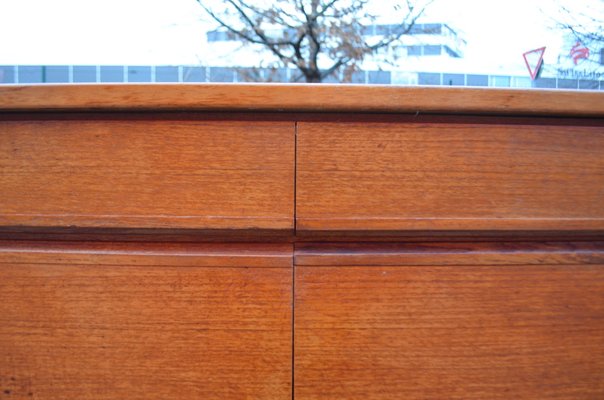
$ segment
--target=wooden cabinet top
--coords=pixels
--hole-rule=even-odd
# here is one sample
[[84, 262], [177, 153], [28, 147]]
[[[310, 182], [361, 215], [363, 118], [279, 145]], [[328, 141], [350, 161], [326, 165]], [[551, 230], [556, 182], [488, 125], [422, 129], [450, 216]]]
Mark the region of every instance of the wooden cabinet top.
[[477, 88], [373, 86], [361, 85], [291, 84], [144, 84], [46, 85], [12, 85], [0, 86], [0, 112], [17, 111], [63, 110], [68, 111], [134, 111], [157, 110], [202, 111], [266, 111], [270, 112], [403, 113], [407, 114], [422, 113], [553, 116], [598, 117], [604, 115], [604, 92], [591, 91], [540, 90]]

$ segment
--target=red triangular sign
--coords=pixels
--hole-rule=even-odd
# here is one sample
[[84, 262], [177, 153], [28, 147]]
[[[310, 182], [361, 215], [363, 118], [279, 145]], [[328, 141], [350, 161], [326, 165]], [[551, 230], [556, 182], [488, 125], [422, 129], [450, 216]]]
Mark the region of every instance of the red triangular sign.
[[540, 48], [523, 53], [523, 56], [530, 75], [532, 80], [535, 80], [543, 61], [543, 57], [546, 47]]

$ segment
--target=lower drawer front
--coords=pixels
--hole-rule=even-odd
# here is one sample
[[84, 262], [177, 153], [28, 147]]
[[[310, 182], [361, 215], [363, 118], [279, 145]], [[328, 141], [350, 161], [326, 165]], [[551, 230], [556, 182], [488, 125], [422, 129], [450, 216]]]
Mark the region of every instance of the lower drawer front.
[[244, 257], [230, 251], [220, 254], [195, 255], [183, 249], [154, 255], [116, 251], [95, 254], [77, 250], [39, 253], [35, 251], [0, 252], [0, 398], [73, 399], [172, 399], [180, 398], [219, 399], [230, 398], [287, 399], [291, 397], [291, 267], [276, 267], [275, 255], [248, 254]]
[[337, 398], [359, 399], [604, 399], [604, 265], [533, 265], [477, 266], [308, 266], [296, 268], [295, 357], [295, 399]]

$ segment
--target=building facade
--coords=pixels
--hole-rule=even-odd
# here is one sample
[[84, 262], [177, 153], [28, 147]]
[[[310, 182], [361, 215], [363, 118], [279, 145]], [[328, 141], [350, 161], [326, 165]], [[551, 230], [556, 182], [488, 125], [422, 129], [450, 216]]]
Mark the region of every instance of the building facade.
[[[604, 48], [600, 49], [593, 45], [588, 49], [586, 58], [573, 59], [573, 46], [578, 45], [568, 37], [555, 65], [547, 65], [538, 79], [533, 82], [527, 74], [510, 75], [499, 73], [464, 73], [449, 71], [465, 71], [464, 55], [465, 41], [457, 31], [444, 23], [421, 23], [413, 26], [411, 31], [380, 55], [369, 57], [349, 79], [350, 83], [373, 84], [528, 88], [547, 88], [593, 90], [604, 90]], [[257, 67], [263, 55], [256, 49], [245, 46], [226, 30], [213, 30], [206, 33], [207, 57], [201, 65], [0, 65], [0, 84], [71, 83], [112, 83], [163, 82], [170, 83], [270, 81], [275, 82], [293, 82], [299, 75], [294, 68]], [[364, 28], [363, 34], [369, 39], [391, 34], [400, 26], [389, 24], [375, 24]], [[326, 83], [338, 83], [344, 81], [344, 76], [330, 76]], [[382, 61], [384, 55], [390, 60], [386, 65]], [[284, 32], [273, 32], [274, 36]]]

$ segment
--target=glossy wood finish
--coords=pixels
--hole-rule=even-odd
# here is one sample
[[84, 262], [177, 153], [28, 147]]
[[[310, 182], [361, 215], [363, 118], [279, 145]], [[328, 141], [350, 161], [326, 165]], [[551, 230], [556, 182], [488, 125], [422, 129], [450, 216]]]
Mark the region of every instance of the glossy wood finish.
[[[338, 256], [322, 259], [318, 267], [300, 251], [296, 259], [307, 265], [296, 267], [295, 294], [295, 399], [343, 398], [348, 399], [597, 399], [604, 396], [604, 382], [601, 378], [604, 363], [604, 264], [562, 264], [566, 261], [602, 261], [602, 250], [574, 248], [586, 258], [579, 260], [569, 253], [574, 245], [553, 245], [536, 266], [533, 249], [524, 251], [521, 245], [499, 250], [497, 265], [484, 263], [483, 249], [466, 246], [465, 256], [457, 249], [422, 248], [425, 262], [420, 267], [407, 257], [409, 249], [390, 252], [408, 265], [379, 266], [379, 256], [369, 265], [345, 265], [346, 260], [359, 260], [360, 249], [354, 258], [347, 249], [341, 249]], [[372, 248], [367, 248], [364, 258], [372, 257]], [[522, 265], [522, 256], [526, 257], [531, 265]], [[473, 253], [476, 257], [472, 261], [466, 256]], [[435, 264], [429, 266], [430, 253]], [[514, 256], [505, 264], [506, 255]]]
[[67, 121], [47, 120], [43, 121], [0, 121], [0, 214], [0, 225], [17, 226], [144, 228], [244, 229], [293, 229], [294, 162], [294, 122], [258, 122], [253, 124], [234, 121], [117, 121], [107, 120]]
[[0, 86], [0, 399], [169, 399], [174, 398], [311, 399], [602, 399], [604, 390], [604, 92], [586, 92], [336, 85], [160, 85], [74, 85]]
[[0, 398], [69, 399], [147, 399], [190, 398], [291, 399], [291, 317], [291, 288], [292, 284], [291, 245], [176, 245], [100, 244], [4, 243], [0, 250]]
[[399, 87], [391, 85], [336, 85], [320, 84], [316, 85], [282, 84], [187, 84], [51, 85], [46, 84], [29, 86], [11, 85], [0, 86], [0, 110], [79, 110], [98, 110], [105, 111], [128, 110], [170, 110], [225, 111], [313, 112], [358, 113], [446, 113], [508, 115], [602, 116], [604, 112], [604, 93], [595, 91], [533, 90], [483, 88], [419, 87]]
[[297, 128], [297, 227], [299, 231], [312, 230], [360, 231], [493, 230], [532, 230], [571, 231], [604, 229], [604, 129], [598, 126], [507, 125], [504, 120], [500, 124], [398, 123], [342, 123], [300, 122]]

